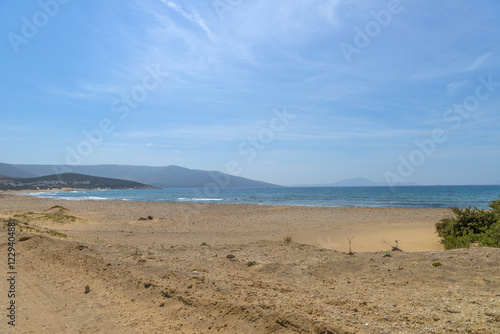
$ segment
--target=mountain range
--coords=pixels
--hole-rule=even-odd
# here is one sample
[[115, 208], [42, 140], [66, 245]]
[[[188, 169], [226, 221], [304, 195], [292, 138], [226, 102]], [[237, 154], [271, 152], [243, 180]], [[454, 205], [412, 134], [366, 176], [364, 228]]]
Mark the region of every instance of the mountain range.
[[278, 185], [249, 179], [228, 174], [216, 171], [207, 171], [185, 168], [177, 166], [156, 167], [144, 166], [116, 165], [93, 165], [71, 166], [62, 166], [26, 164], [12, 164], [0, 163], [0, 175], [18, 178], [31, 178], [66, 173], [75, 173], [98, 177], [119, 179], [137, 182], [159, 188], [195, 188], [208, 187], [231, 188], [240, 187], [238, 188], [279, 187]]

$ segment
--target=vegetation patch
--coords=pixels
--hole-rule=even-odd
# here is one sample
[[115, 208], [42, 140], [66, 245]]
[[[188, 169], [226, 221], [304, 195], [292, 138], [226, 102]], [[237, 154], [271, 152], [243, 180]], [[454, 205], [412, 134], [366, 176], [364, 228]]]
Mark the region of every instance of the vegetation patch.
[[24, 227], [26, 225], [30, 225], [26, 222], [20, 221], [19, 219], [9, 218], [7, 219], [1, 219], [0, 221], [3, 222], [3, 227], [8, 227], [9, 225], [9, 223], [14, 223], [16, 226], [21, 227], [21, 231], [23, 226]]
[[291, 233], [286, 233], [284, 237], [283, 238], [283, 242], [287, 244], [292, 242], [293, 237]]
[[383, 244], [385, 244], [389, 245], [392, 249], [392, 251], [402, 251], [398, 246], [398, 240], [395, 240], [395, 245], [391, 244], [384, 239], [386, 238], [383, 238], [382, 241]]
[[[26, 222], [26, 224], [31, 221], [49, 221], [59, 223], [67, 223], [74, 222], [81, 219], [75, 216], [64, 214], [64, 210], [60, 210], [56, 212], [34, 213], [32, 212], [14, 215], [14, 219], [15, 218], [22, 220]], [[49, 209], [50, 210], [53, 208]]]
[[472, 244], [477, 244], [484, 247], [500, 247], [500, 200], [496, 200], [489, 203], [490, 210], [484, 210], [469, 207], [462, 209], [456, 208], [450, 208], [455, 217], [445, 218], [436, 223], [435, 227], [438, 234], [445, 249], [466, 248], [470, 248]]
[[187, 246], [183, 245], [173, 245], [168, 248], [166, 248], [162, 246], [162, 250], [165, 252], [170, 252], [185, 251], [187, 250]]
[[68, 235], [57, 231], [48, 229], [40, 228], [33, 226], [27, 225], [22, 227], [21, 231], [26, 230], [24, 231], [28, 231], [32, 233], [44, 234], [48, 234], [52, 236], [63, 238], [67, 238], [69, 236]]
[[46, 210], [45, 212], [53, 211], [62, 212], [68, 211], [69, 210], [64, 207], [59, 205], [55, 205], [57, 206], [54, 206]]
[[[27, 214], [18, 214], [14, 215], [15, 220], [21, 219], [27, 221], [31, 219], [31, 216], [30, 215], [34, 213], [29, 213]], [[27, 222], [23, 222], [23, 223], [28, 224]], [[18, 222], [20, 222], [19, 220]]]
[[249, 261], [245, 264], [249, 267], [253, 266], [257, 264], [255, 261]]
[[[52, 236], [63, 238], [67, 238], [68, 236], [69, 235], [54, 230], [43, 228], [31, 225], [28, 222], [22, 221], [18, 219], [11, 218], [7, 220], [2, 219], [4, 227], [7, 227], [9, 222], [14, 222], [20, 228], [20, 232], [25, 231], [32, 232], [30, 233], [44, 234], [48, 234]], [[19, 216], [18, 214], [14, 217]]]
[[67, 215], [59, 212], [57, 213], [53, 213], [45, 214], [40, 217], [40, 219], [45, 220], [53, 221], [55, 222], [62, 223], [73, 222], [80, 219], [76, 217], [71, 215]]
[[142, 257], [142, 253], [138, 250], [140, 249], [136, 247], [132, 249], [131, 257], [135, 260], [140, 259]]

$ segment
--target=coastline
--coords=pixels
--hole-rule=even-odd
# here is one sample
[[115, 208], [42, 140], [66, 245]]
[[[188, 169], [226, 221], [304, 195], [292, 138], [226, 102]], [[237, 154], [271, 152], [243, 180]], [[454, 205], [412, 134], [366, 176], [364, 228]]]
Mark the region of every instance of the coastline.
[[[24, 332], [93, 332], [150, 333], [155, 332], [182, 333], [314, 333], [471, 332], [496, 333], [500, 331], [499, 288], [500, 249], [483, 248], [443, 251], [434, 232], [434, 223], [450, 214], [448, 209], [292, 207], [237, 204], [193, 204], [185, 203], [78, 200], [57, 200], [1, 193], [0, 198], [0, 219], [18, 218], [16, 229], [17, 249], [18, 292], [17, 327]], [[0, 250], [7, 254], [7, 232], [4, 228]], [[348, 254], [348, 238], [352, 238], [353, 255]], [[390, 251], [396, 239], [402, 251]], [[5, 296], [0, 298], [2, 308], [7, 306]], [[286, 235], [291, 235], [291, 242], [285, 242]]]
[[262, 205], [321, 207], [369, 207], [384, 208], [388, 207], [403, 208], [446, 208], [455, 207], [464, 208], [470, 206], [488, 210], [490, 201], [497, 199], [500, 192], [500, 187], [480, 186], [441, 186], [437, 187], [400, 187], [393, 189], [389, 187], [361, 187], [309, 188], [261, 189], [231, 188], [219, 189], [213, 192], [206, 192], [202, 189], [180, 188], [133, 190], [86, 190], [58, 191], [38, 193], [22, 192], [40, 197], [81, 200], [89, 199], [127, 201], [190, 203], [251, 204]]
[[60, 188], [58, 189], [39, 189], [29, 190], [25, 189], [21, 190], [0, 190], [0, 195], [3, 194], [24, 194], [37, 193], [50, 192], [71, 191], [84, 191], [89, 189], [79, 188]]

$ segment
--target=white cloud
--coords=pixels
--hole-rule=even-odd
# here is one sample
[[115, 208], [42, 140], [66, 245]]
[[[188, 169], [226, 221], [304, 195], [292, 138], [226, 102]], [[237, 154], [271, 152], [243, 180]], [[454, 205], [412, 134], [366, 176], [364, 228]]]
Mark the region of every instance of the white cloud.
[[340, 0], [334, 0], [330, 1], [327, 1], [318, 6], [317, 10], [318, 16], [324, 19], [329, 23], [333, 25], [338, 25], [338, 21], [336, 13], [336, 10], [340, 2]]
[[468, 71], [472, 71], [482, 66], [493, 54], [494, 53], [489, 52], [485, 54], [478, 58], [469, 66]]
[[97, 98], [97, 97], [94, 93], [96, 92], [89, 93], [81, 91], [74, 91], [57, 87], [49, 86], [50, 87], [45, 87], [46, 92], [50, 94], [61, 96], [64, 96], [73, 99], [90, 99]]
[[29, 127], [25, 126], [14, 125], [8, 124], [1, 124], [0, 126], [0, 130], [2, 130], [2, 132], [7, 132], [24, 133], [29, 131], [30, 129]]
[[97, 93], [106, 93], [117, 94], [121, 92], [123, 88], [120, 87], [114, 84], [91, 84], [87, 83], [82, 85], [82, 88], [85, 90]]
[[163, 3], [170, 8], [176, 12], [180, 14], [185, 18], [197, 25], [206, 33], [210, 40], [214, 40], [214, 37], [211, 31], [207, 25], [204, 21], [195, 10], [192, 15], [183, 10], [181, 6], [171, 1], [163, 0], [159, 0]]
[[321, 0], [301, 1], [279, 0], [273, 1], [263, 1], [253, 2], [246, 6], [237, 7], [225, 21], [223, 28], [228, 28], [227, 32], [231, 35], [235, 35], [248, 41], [254, 43], [259, 43], [267, 41], [275, 43], [277, 40], [281, 43], [294, 44], [301, 43], [310, 38], [314, 34], [324, 34], [328, 33], [328, 28], [333, 25], [337, 25], [337, 8], [340, 2], [339, 0], [331, 0], [327, 1]]
[[303, 128], [301, 133], [297, 132], [291, 133], [285, 133], [281, 135], [282, 139], [301, 142], [310, 141], [324, 142], [358, 140], [372, 140], [393, 138], [414, 137], [423, 136], [428, 134], [427, 130], [404, 129], [391, 130], [383, 129], [371, 129], [367, 128], [361, 129], [354, 129], [351, 131], [333, 131], [320, 127], [315, 128]]
[[229, 125], [217, 125], [195, 126], [187, 126], [176, 128], [167, 128], [163, 130], [149, 131], [134, 131], [122, 134], [120, 135], [126, 138], [142, 138], [179, 139], [191, 139], [209, 141], [231, 141], [244, 139], [246, 134], [247, 135], [254, 133], [252, 126], [228, 124]]
[[455, 95], [458, 91], [467, 85], [468, 81], [469, 80], [459, 80], [461, 81], [456, 81], [449, 84], [446, 88], [446, 95], [450, 97]]

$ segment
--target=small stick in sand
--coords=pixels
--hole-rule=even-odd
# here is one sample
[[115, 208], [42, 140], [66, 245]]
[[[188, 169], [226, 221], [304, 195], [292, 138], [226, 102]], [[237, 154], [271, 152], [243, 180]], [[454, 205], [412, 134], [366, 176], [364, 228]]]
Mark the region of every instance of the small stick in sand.
[[348, 255], [353, 255], [354, 253], [352, 252], [351, 245], [352, 239], [355, 237], [350, 237], [352, 238], [347, 238], [347, 239], [349, 242], [349, 251]]
[[392, 246], [392, 251], [402, 251], [398, 246], [398, 240], [395, 240], [396, 244], [395, 246], [392, 245], [388, 243], [385, 239], [384, 237], [382, 240], [383, 245], [384, 244], [386, 244], [390, 246], [391, 248]]

